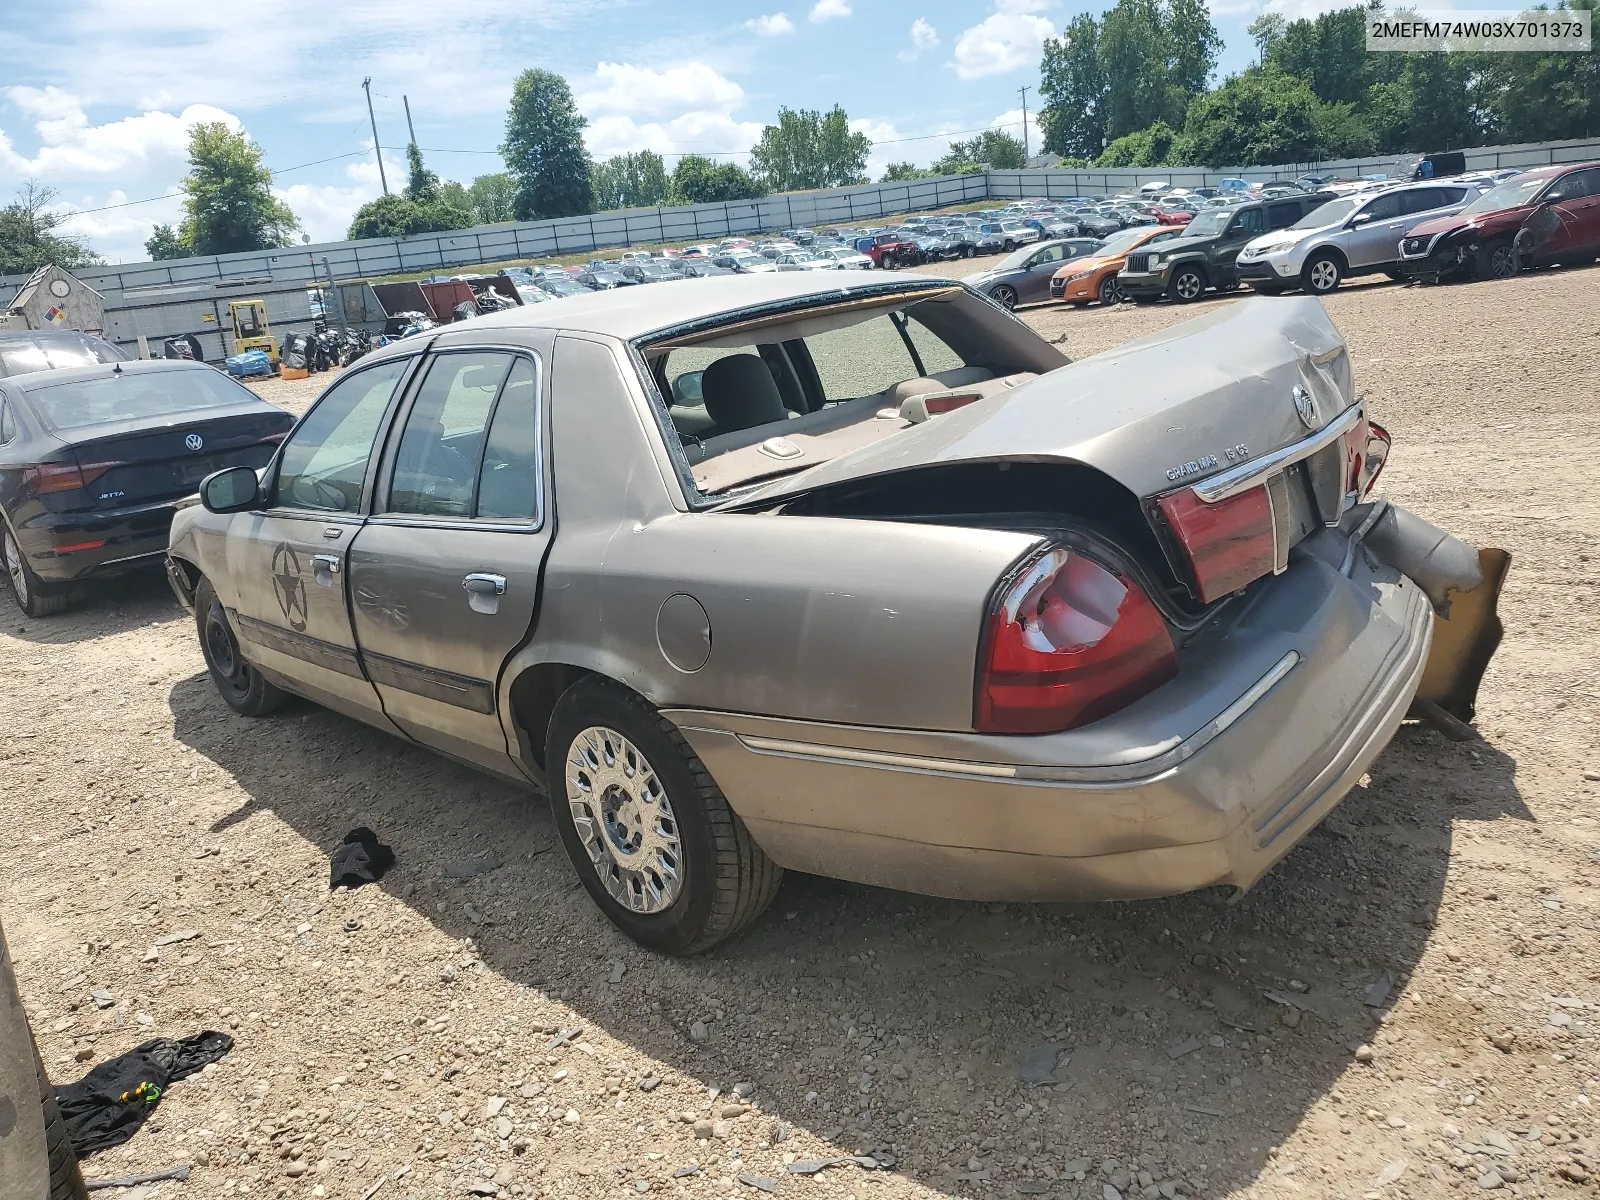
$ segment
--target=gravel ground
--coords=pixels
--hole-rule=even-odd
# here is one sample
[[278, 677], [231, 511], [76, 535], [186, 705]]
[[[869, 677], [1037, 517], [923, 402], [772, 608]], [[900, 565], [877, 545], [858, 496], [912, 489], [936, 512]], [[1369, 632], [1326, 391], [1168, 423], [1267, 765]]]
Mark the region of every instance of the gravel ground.
[[[61, 1080], [148, 1037], [225, 1028], [238, 1042], [224, 1061], [172, 1089], [141, 1134], [87, 1164], [96, 1177], [195, 1163], [190, 1181], [143, 1189], [144, 1197], [637, 1197], [994, 1198], [1262, 1197], [1595, 1196], [1600, 1085], [1600, 725], [1600, 511], [1592, 481], [1600, 450], [1600, 269], [1446, 288], [1347, 287], [1328, 299], [1376, 415], [1396, 437], [1384, 491], [1466, 537], [1513, 550], [1505, 643], [1482, 690], [1479, 742], [1462, 745], [1407, 725], [1343, 806], [1240, 903], [1210, 892], [1148, 903], [1037, 906], [961, 904], [790, 875], [771, 912], [736, 942], [689, 962], [652, 958], [611, 930], [574, 882], [541, 800], [310, 705], [258, 722], [231, 716], [207, 682], [192, 628], [156, 577], [128, 579], [51, 621], [27, 621], [0, 599], [1, 913], [48, 1067]], [[1189, 310], [1124, 307], [1026, 315], [1080, 356], [1185, 318]], [[400, 864], [377, 886], [329, 894], [326, 856], [348, 829], [365, 823], [396, 849]], [[295, 407], [327, 381], [318, 380], [261, 389]], [[810, 1176], [789, 1169], [825, 1156], [859, 1155]]]

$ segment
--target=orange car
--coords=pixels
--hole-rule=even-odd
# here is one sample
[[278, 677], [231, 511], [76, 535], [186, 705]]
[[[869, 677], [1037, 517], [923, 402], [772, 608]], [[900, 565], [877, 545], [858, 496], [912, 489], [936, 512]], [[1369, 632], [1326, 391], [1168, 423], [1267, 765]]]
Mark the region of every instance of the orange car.
[[1123, 297], [1116, 276], [1124, 266], [1127, 253], [1136, 248], [1150, 243], [1175, 238], [1184, 231], [1182, 226], [1149, 225], [1132, 227], [1111, 235], [1094, 255], [1066, 263], [1053, 274], [1050, 283], [1050, 297], [1080, 307], [1095, 299], [1104, 305], [1117, 304]]

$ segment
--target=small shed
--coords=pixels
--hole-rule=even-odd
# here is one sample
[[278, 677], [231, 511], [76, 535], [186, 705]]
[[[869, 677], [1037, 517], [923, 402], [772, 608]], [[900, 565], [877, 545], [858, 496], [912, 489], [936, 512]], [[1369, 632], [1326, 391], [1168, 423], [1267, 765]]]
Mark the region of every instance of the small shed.
[[106, 307], [102, 295], [64, 269], [54, 265], [46, 265], [36, 270], [10, 303], [0, 321], [0, 327], [24, 328], [36, 330], [69, 329], [100, 335], [106, 330]]

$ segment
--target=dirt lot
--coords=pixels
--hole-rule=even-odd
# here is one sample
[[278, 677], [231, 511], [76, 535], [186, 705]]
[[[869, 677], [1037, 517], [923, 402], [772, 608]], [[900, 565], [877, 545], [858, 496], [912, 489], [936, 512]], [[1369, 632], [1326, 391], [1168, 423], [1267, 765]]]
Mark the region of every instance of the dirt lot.
[[[1469, 539], [1506, 546], [1517, 556], [1503, 608], [1509, 632], [1481, 696], [1482, 742], [1461, 745], [1408, 725], [1335, 815], [1237, 905], [1211, 892], [1151, 903], [1041, 906], [958, 904], [791, 875], [769, 915], [735, 943], [691, 962], [653, 959], [604, 924], [565, 864], [541, 800], [308, 705], [260, 722], [231, 716], [207, 682], [193, 632], [157, 577], [123, 582], [55, 620], [27, 621], [0, 599], [1, 913], [49, 1069], [61, 1080], [148, 1037], [225, 1028], [238, 1042], [224, 1062], [174, 1089], [132, 1143], [89, 1161], [96, 1177], [195, 1163], [190, 1181], [144, 1191], [161, 1197], [639, 1196], [908, 1200], [912, 1197], [1420, 1197], [1461, 1194], [1596, 1196], [1600, 1052], [1600, 617], [1600, 508], [1593, 481], [1600, 454], [1600, 269], [1441, 289], [1353, 285], [1329, 299], [1376, 415], [1396, 437], [1385, 491]], [[1230, 300], [1194, 306], [1033, 313], [1027, 318], [1081, 356]], [[375, 828], [400, 859], [381, 885], [329, 895], [327, 853], [357, 824]], [[802, 1177], [787, 1163], [859, 1151], [876, 1156]], [[1051, 1085], [1021, 1085], [1019, 1060], [1048, 1064], [1060, 1052]]]

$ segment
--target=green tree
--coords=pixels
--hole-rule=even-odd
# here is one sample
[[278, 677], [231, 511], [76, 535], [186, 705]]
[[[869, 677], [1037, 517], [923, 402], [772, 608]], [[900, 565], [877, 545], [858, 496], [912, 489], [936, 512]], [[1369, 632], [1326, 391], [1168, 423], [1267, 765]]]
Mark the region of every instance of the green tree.
[[888, 164], [885, 173], [879, 182], [884, 183], [908, 181], [932, 177], [938, 173], [936, 171], [917, 167], [911, 162], [896, 162]]
[[407, 145], [408, 173], [408, 183], [404, 194], [414, 201], [425, 204], [434, 202], [438, 198], [441, 185], [439, 177], [436, 173], [426, 167], [419, 147], [414, 142]]
[[1106, 143], [1105, 105], [1108, 91], [1099, 56], [1099, 24], [1093, 16], [1081, 13], [1070, 21], [1060, 37], [1044, 41], [1039, 90], [1044, 102], [1039, 114], [1045, 150], [1063, 156], [1092, 158], [1100, 154]]
[[53, 189], [40, 187], [30, 180], [19, 189], [13, 202], [0, 210], [0, 274], [30, 273], [42, 266], [53, 264], [69, 269], [100, 263], [100, 258], [88, 250], [83, 238], [55, 232], [69, 217], [50, 210], [58, 195]]
[[827, 113], [779, 108], [777, 125], [767, 125], [751, 154], [751, 173], [770, 191], [788, 191], [842, 186], [865, 181], [865, 168], [873, 143], [863, 134], [850, 132], [847, 114], [837, 105]]
[[755, 199], [765, 194], [762, 187], [751, 175], [736, 165], [729, 163], [719, 164], [704, 156], [686, 155], [679, 160], [671, 176], [668, 203], [676, 205]]
[[191, 129], [189, 149], [189, 173], [181, 182], [186, 215], [179, 229], [179, 239], [193, 254], [206, 255], [270, 249], [289, 245], [299, 224], [289, 207], [271, 193], [272, 173], [260, 163], [264, 152], [242, 132], [233, 133], [224, 123], [199, 123]]
[[[1480, 102], [1493, 124], [1495, 141], [1518, 142], [1600, 136], [1600, 41], [1587, 53], [1523, 53], [1482, 55]], [[1596, 0], [1571, 0], [1569, 8], [1596, 11]], [[1600, 26], [1600, 13], [1590, 19], [1594, 26]]]
[[566, 79], [549, 71], [534, 69], [523, 72], [515, 82], [501, 154], [518, 187], [513, 206], [516, 219], [529, 220], [570, 216], [594, 211], [589, 162], [582, 135], [587, 120], [577, 111]]
[[471, 227], [475, 221], [471, 208], [452, 199], [447, 193], [451, 185], [444, 185], [439, 198], [429, 202], [418, 201], [405, 194], [381, 196], [358, 209], [349, 228], [348, 237], [353, 240], [372, 238], [399, 238], [434, 232], [443, 232]]
[[938, 174], [956, 174], [974, 170], [1020, 170], [1025, 164], [1024, 148], [1020, 139], [999, 130], [986, 130], [967, 141], [952, 141], [946, 155], [934, 162], [933, 169]]
[[1370, 53], [1365, 48], [1367, 10], [1355, 7], [1320, 14], [1315, 20], [1301, 19], [1282, 26], [1277, 36], [1265, 47], [1264, 64], [1305, 80], [1320, 101], [1330, 104], [1363, 104], [1375, 73], [1385, 65], [1380, 60], [1398, 61], [1403, 55]]
[[1185, 131], [1195, 162], [1210, 168], [1302, 162], [1318, 158], [1317, 99], [1305, 81], [1275, 70], [1252, 69], [1228, 79], [1222, 86], [1192, 102]]
[[146, 251], [154, 261], [170, 260], [188, 257], [191, 253], [181, 240], [176, 229], [170, 225], [155, 225], [151, 237], [143, 244]]
[[1258, 65], [1264, 65], [1268, 54], [1283, 35], [1287, 23], [1285, 17], [1278, 13], [1264, 12], [1247, 27], [1247, 32], [1256, 45], [1258, 53]]
[[620, 155], [592, 167], [592, 185], [597, 211], [657, 206], [666, 203], [669, 187], [668, 177], [662, 155], [646, 150], [635, 153]]
[[1134, 168], [1182, 165], [1188, 161], [1188, 148], [1185, 139], [1163, 121], [1158, 121], [1150, 127], [1113, 140], [1094, 161], [1096, 168]]
[[466, 192], [478, 223], [487, 224], [506, 222], [515, 220], [514, 205], [516, 190], [515, 181], [509, 173], [503, 172], [483, 175], [474, 178]]

